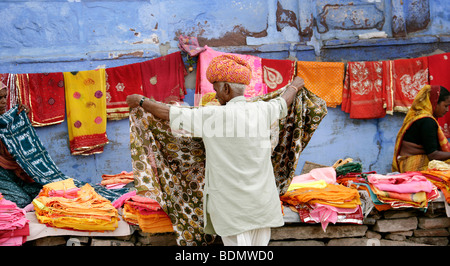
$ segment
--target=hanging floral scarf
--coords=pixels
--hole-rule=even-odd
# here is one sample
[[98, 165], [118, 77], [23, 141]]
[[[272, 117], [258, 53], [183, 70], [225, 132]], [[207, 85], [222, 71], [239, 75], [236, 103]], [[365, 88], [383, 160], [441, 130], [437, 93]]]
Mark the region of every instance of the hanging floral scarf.
[[[205, 149], [201, 138], [181, 137], [174, 137], [171, 132], [169, 122], [156, 118], [139, 107], [130, 111], [130, 135], [132, 163], [135, 179], [135, 186], [139, 194], [156, 200], [170, 217], [177, 236], [177, 244], [182, 245], [204, 245], [213, 240], [213, 236], [205, 234], [203, 230], [203, 196], [205, 161]], [[300, 154], [308, 143], [317, 127], [327, 112], [325, 101], [305, 89], [298, 93], [287, 116], [279, 122], [278, 143], [272, 154], [272, 160], [277, 186], [281, 194], [285, 193], [294, 175]], [[281, 95], [285, 90], [279, 90], [266, 95], [250, 99], [250, 101], [262, 100], [267, 101]]]

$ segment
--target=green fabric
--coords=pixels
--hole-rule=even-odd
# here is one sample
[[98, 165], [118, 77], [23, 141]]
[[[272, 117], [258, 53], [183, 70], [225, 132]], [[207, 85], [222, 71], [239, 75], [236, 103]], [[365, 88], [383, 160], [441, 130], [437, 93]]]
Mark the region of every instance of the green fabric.
[[[204, 233], [203, 224], [203, 194], [205, 163], [205, 151], [202, 139], [183, 136], [175, 138], [170, 131], [169, 121], [159, 120], [139, 107], [131, 110], [130, 115], [130, 144], [135, 184], [138, 194], [155, 199], [170, 217], [177, 235], [177, 245], [205, 245], [213, 240], [213, 236]], [[281, 194], [285, 193], [291, 181], [294, 176], [299, 156], [310, 140], [317, 127], [327, 112], [325, 101], [305, 89], [299, 92], [285, 118], [280, 120], [278, 139], [278, 143], [272, 154], [272, 162], [277, 186]], [[282, 95], [283, 90], [279, 90], [269, 94], [251, 99], [251, 101], [262, 100], [266, 101]], [[190, 108], [203, 108], [201, 107], [186, 107]]]

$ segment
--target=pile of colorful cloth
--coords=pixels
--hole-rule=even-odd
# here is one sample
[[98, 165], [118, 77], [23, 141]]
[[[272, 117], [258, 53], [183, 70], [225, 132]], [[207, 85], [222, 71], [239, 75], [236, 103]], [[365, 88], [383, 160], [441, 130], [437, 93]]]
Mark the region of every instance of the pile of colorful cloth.
[[294, 177], [286, 193], [280, 197], [282, 202], [294, 208], [299, 214], [301, 221], [308, 223], [321, 223], [324, 232], [330, 222], [334, 224], [337, 222], [362, 224], [363, 220], [363, 216], [360, 198], [358, 190], [340, 185], [336, 184], [336, 172], [334, 168], [330, 167], [312, 169], [310, 173], [301, 175]]
[[97, 194], [93, 188], [88, 183], [80, 188], [76, 187], [72, 179], [66, 179], [61, 181], [56, 182], [45, 185], [38, 197], [33, 200], [34, 209], [39, 222], [49, 226], [67, 229], [72, 229], [86, 231], [103, 231], [108, 230], [112, 231], [117, 228], [119, 219], [117, 210], [110, 201]]
[[126, 200], [123, 207], [123, 217], [125, 221], [132, 224], [139, 225], [140, 229], [144, 232], [149, 233], [158, 233], [173, 232], [173, 229], [171, 221], [169, 217], [163, 210], [157, 201], [152, 199], [136, 195]]
[[375, 172], [367, 172], [365, 173], [348, 173], [337, 178], [337, 182], [348, 187], [352, 187], [357, 189], [360, 191], [365, 191], [369, 194], [374, 206], [377, 210], [381, 211], [393, 208], [397, 208], [408, 207], [424, 209], [425, 210], [428, 206], [428, 202], [435, 200], [439, 197], [439, 193], [436, 187], [420, 172], [410, 172], [398, 174], [394, 173], [385, 175], [378, 174]]
[[0, 192], [0, 246], [19, 246], [23, 244], [29, 234], [29, 221], [25, 217], [25, 211], [17, 207], [15, 203], [5, 199]]
[[425, 177], [439, 189], [442, 193], [447, 203], [450, 203], [450, 170], [437, 170], [428, 168], [430, 169], [424, 171], [420, 171]]
[[134, 181], [133, 172], [129, 172], [123, 171], [121, 173], [113, 175], [103, 174], [102, 177], [101, 185], [105, 186], [106, 188], [111, 189], [121, 188], [125, 186], [125, 185]]

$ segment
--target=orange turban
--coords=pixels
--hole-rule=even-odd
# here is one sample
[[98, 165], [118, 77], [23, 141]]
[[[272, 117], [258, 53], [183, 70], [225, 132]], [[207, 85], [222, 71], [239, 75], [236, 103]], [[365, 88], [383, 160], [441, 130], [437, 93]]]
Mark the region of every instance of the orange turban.
[[207, 69], [206, 74], [207, 79], [210, 83], [219, 82], [224, 82], [237, 83], [242, 84], [249, 85], [250, 83], [252, 72], [250, 65], [243, 59], [237, 56], [227, 54], [225, 55], [218, 56], [212, 59]]

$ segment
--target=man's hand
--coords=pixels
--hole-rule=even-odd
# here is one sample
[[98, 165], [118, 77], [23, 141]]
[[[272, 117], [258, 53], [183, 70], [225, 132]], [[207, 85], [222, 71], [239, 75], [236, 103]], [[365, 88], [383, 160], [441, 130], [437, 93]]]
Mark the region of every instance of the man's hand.
[[126, 102], [130, 108], [133, 108], [138, 107], [141, 100], [141, 99], [145, 96], [137, 94], [131, 94], [133, 95], [128, 95], [126, 99]]
[[29, 107], [21, 103], [20, 103], [18, 107], [18, 110], [17, 112], [19, 115], [22, 111], [26, 111], [24, 112], [29, 113], [30, 110]]

